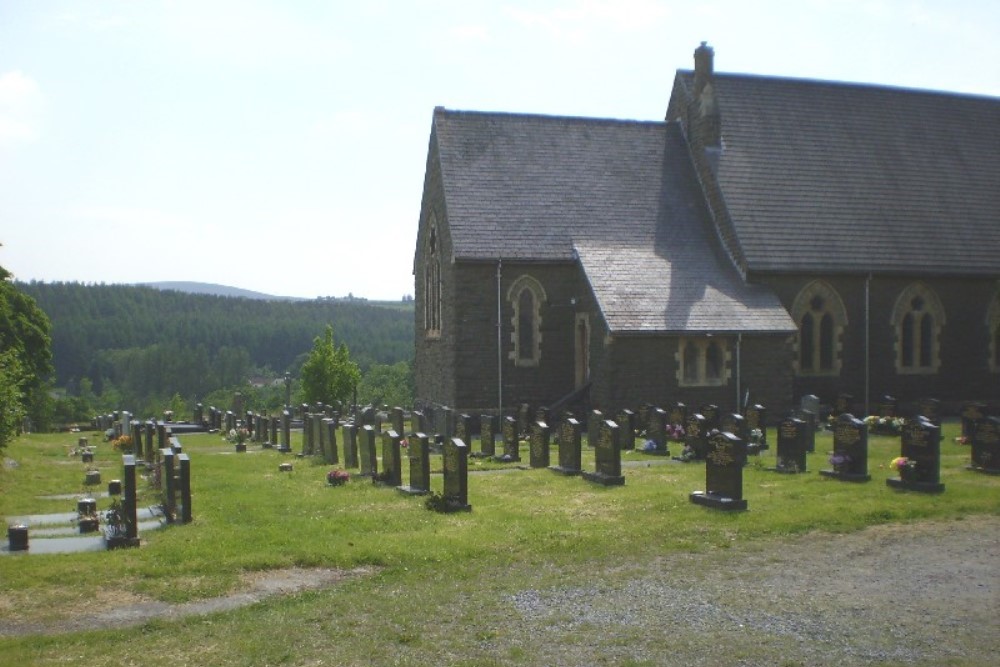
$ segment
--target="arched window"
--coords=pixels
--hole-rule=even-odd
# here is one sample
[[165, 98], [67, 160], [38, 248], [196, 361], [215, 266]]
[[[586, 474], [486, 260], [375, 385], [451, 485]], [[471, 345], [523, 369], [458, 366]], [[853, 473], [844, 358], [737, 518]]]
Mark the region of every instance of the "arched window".
[[547, 299], [545, 292], [540, 283], [532, 277], [525, 274], [516, 279], [508, 291], [507, 298], [513, 309], [511, 342], [514, 346], [508, 357], [513, 360], [516, 366], [539, 366], [542, 339], [541, 328], [541, 307]]
[[941, 303], [935, 292], [922, 283], [914, 283], [903, 290], [897, 300], [893, 310], [891, 322], [895, 330], [896, 342], [896, 365], [898, 373], [909, 374], [937, 373], [940, 365], [939, 349], [941, 328], [945, 323], [945, 314]]
[[796, 372], [800, 375], [839, 375], [842, 364], [841, 351], [842, 346], [841, 337], [848, 322], [845, 308], [842, 300], [834, 288], [824, 281], [817, 280], [810, 283], [801, 290], [794, 300], [791, 311], [793, 319], [797, 322], [799, 331], [795, 343], [797, 352], [796, 359]]
[[698, 338], [684, 338], [679, 341], [677, 357], [679, 370], [677, 379], [680, 386], [716, 386], [723, 385], [728, 381], [730, 374], [726, 364], [729, 360], [728, 339], [706, 335]]
[[441, 286], [440, 253], [436, 217], [432, 214], [429, 221], [425, 244], [424, 290], [424, 323], [426, 335], [430, 337], [439, 337], [441, 333]]
[[986, 321], [989, 338], [988, 363], [990, 371], [994, 373], [1000, 373], [1000, 283], [998, 283], [989, 307], [988, 306]]

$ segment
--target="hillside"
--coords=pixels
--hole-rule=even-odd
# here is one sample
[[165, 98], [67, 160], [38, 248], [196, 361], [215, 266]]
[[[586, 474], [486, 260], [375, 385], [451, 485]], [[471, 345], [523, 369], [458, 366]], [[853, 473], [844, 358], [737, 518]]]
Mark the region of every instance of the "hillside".
[[390, 307], [357, 299], [271, 300], [187, 293], [144, 286], [30, 282], [17, 286], [36, 301], [52, 322], [52, 346], [58, 386], [73, 386], [86, 377], [98, 392], [108, 379], [130, 396], [167, 395], [200, 396], [219, 387], [230, 386], [263, 369], [277, 376], [296, 367], [328, 325], [333, 327], [336, 342], [347, 344], [352, 358], [365, 370], [372, 365], [411, 361], [413, 341], [413, 302], [399, 302]]
[[277, 296], [220, 284], [184, 281], [162, 281], [160, 282], [140, 283], [136, 285], [163, 290], [172, 290], [184, 293], [265, 300], [301, 301], [306, 300], [299, 297]]

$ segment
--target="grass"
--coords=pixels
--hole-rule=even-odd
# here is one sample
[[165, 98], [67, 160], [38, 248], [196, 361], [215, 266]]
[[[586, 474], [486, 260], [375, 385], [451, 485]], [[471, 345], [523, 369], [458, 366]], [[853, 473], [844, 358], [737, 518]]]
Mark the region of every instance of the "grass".
[[[524, 470], [470, 458], [469, 513], [442, 515], [427, 511], [420, 500], [356, 479], [337, 489], [325, 485], [327, 465], [250, 446], [251, 453], [238, 455], [217, 435], [193, 435], [180, 438], [192, 461], [194, 522], [142, 533], [142, 548], [103, 553], [0, 556], [0, 612], [6, 620], [27, 623], [57, 621], [129, 601], [192, 602], [237, 591], [248, 574], [286, 568], [372, 568], [372, 575], [352, 578], [327, 589], [274, 598], [236, 611], [148, 623], [133, 629], [0, 638], [0, 664], [290, 664], [534, 664], [530, 646], [511, 641], [509, 595], [529, 587], [543, 587], [600, 570], [605, 577], [630, 577], [630, 564], [690, 553], [709, 553], [748, 541], [766, 540], [813, 531], [846, 532], [877, 524], [1000, 514], [1000, 478], [968, 472], [969, 448], [954, 443], [958, 424], [947, 423], [943, 432], [941, 478], [948, 490], [937, 496], [887, 489], [888, 461], [899, 453], [899, 438], [871, 437], [868, 484], [843, 483], [818, 476], [832, 447], [831, 435], [820, 433], [805, 475], [780, 475], [764, 469], [774, 464], [773, 449], [744, 470], [744, 493], [751, 511], [732, 515], [690, 504], [687, 494], [704, 486], [703, 464], [660, 465], [662, 458], [634, 452], [624, 454], [626, 487], [606, 488], [544, 470]], [[0, 468], [0, 514], [5, 516], [74, 511], [76, 501], [44, 499], [40, 496], [87, 491], [82, 485], [84, 464], [66, 455], [76, 443], [76, 433], [22, 436], [4, 454], [19, 465]], [[95, 461], [105, 483], [120, 474], [120, 459], [102, 442]], [[140, 481], [140, 504], [155, 504], [155, 495]], [[506, 637], [502, 655], [492, 653], [499, 635]], [[291, 474], [277, 471], [282, 460], [295, 463]], [[593, 468], [593, 453], [585, 449], [584, 470]], [[432, 490], [441, 491], [441, 477], [433, 477]], [[440, 471], [440, 456], [431, 465]]]

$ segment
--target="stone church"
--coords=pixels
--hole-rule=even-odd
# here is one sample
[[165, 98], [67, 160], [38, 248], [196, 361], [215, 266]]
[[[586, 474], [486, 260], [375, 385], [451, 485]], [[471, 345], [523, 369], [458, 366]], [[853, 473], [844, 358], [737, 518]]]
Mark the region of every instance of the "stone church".
[[854, 413], [869, 413], [882, 395], [893, 395], [902, 405], [928, 397], [940, 398], [947, 413], [966, 400], [1000, 400], [1000, 99], [887, 87], [713, 72], [713, 50], [703, 43], [694, 53], [694, 69], [676, 72], [664, 122], [646, 122], [434, 109], [415, 253], [415, 401], [418, 406], [446, 405], [472, 414], [510, 412], [518, 405], [592, 407], [610, 411], [647, 404], [716, 404], [730, 412], [748, 400], [781, 415], [807, 393], [829, 401], [842, 392], [854, 396]]

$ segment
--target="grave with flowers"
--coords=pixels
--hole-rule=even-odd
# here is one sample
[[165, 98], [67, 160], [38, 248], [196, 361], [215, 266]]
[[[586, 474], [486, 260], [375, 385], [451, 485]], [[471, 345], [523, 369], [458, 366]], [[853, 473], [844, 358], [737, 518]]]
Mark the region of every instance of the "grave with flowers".
[[868, 429], [864, 421], [857, 419], [848, 413], [843, 413], [833, 421], [833, 451], [829, 458], [830, 468], [819, 471], [821, 475], [845, 481], [860, 482], [868, 482], [871, 478], [867, 470], [868, 442]]
[[930, 493], [937, 493], [945, 491], [945, 485], [940, 482], [940, 455], [941, 427], [925, 419], [919, 418], [908, 421], [901, 429], [901, 454], [891, 462], [891, 466], [900, 477], [886, 479], [887, 485], [893, 488]]

